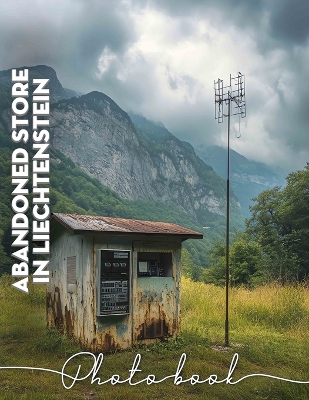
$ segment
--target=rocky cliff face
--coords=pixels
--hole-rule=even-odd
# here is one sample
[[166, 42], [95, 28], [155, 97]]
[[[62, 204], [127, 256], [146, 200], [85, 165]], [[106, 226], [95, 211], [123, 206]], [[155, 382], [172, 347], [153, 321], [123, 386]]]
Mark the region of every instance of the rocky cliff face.
[[171, 204], [184, 211], [194, 215], [204, 211], [221, 215], [225, 215], [224, 181], [208, 166], [197, 157], [191, 145], [185, 144], [170, 134], [159, 146], [149, 146], [137, 132], [129, 116], [121, 109], [107, 96], [98, 92], [93, 92], [76, 99], [60, 101], [54, 105], [51, 114], [51, 144], [69, 157], [88, 173], [97, 178], [105, 185], [114, 190], [122, 197], [133, 200], [142, 199]]
[[[60, 82], [57, 77], [56, 71], [52, 68], [44, 65], [37, 65], [39, 66], [27, 67], [23, 67], [17, 68], [18, 70], [28, 68], [29, 70], [30, 94], [32, 85], [31, 86], [32, 79], [50, 79], [48, 84], [51, 91], [51, 101], [54, 102], [58, 101], [62, 99], [66, 99], [79, 96], [81, 93], [68, 89], [63, 88]], [[6, 87], [11, 88], [12, 84], [11, 78], [12, 74], [11, 69], [7, 70], [0, 71], [0, 84]]]

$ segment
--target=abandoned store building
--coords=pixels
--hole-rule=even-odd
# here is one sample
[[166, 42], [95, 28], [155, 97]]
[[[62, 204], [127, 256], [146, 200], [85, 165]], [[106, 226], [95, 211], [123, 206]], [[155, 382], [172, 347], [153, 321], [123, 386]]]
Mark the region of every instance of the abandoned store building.
[[51, 218], [50, 278], [47, 287], [47, 326], [72, 335], [91, 350], [105, 352], [120, 348], [127, 348], [139, 342], [150, 343], [156, 338], [173, 337], [180, 332], [180, 288], [181, 266], [181, 246], [183, 241], [189, 239], [202, 239], [204, 235], [172, 223], [155, 222], [117, 218], [59, 213], [52, 213]]

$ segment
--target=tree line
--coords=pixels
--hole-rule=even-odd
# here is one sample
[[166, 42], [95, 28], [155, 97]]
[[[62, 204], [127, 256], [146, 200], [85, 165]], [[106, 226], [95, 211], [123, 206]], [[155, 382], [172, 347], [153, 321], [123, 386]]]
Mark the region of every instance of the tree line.
[[[253, 199], [254, 205], [250, 207], [251, 217], [246, 220], [244, 232], [235, 232], [232, 238], [229, 251], [230, 283], [235, 286], [240, 285], [253, 286], [276, 280], [282, 284], [296, 282], [307, 281], [309, 276], [309, 165], [308, 162], [304, 169], [290, 173], [286, 179], [286, 186], [266, 190]], [[195, 280], [200, 280], [218, 285], [225, 285], [226, 250], [225, 239], [214, 241], [209, 252], [209, 260], [210, 268], [204, 269], [194, 266], [189, 254], [184, 253], [184, 274]]]

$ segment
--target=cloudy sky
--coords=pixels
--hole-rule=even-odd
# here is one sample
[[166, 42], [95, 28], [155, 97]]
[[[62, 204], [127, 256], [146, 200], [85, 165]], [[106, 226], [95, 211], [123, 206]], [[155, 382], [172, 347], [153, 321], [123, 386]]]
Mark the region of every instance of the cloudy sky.
[[221, 79], [228, 85], [230, 73], [234, 77], [239, 71], [246, 75], [246, 88], [247, 117], [240, 121], [241, 138], [237, 138], [239, 130], [239, 117], [232, 118], [231, 144], [233, 148], [249, 158], [292, 169], [303, 168], [309, 156], [309, 0], [60, 0], [0, 0], [0, 70], [16, 67], [44, 64], [54, 67], [63, 86], [86, 93], [97, 89], [108, 95], [127, 111], [131, 110], [155, 121], [162, 121], [171, 132], [194, 145], [215, 143], [224, 145], [226, 141], [227, 123], [218, 124], [214, 118], [214, 80]]

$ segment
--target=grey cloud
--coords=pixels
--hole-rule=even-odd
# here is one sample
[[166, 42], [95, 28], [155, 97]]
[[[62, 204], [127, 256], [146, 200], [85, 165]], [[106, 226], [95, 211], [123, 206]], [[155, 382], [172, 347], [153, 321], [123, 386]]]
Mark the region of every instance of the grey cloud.
[[172, 78], [170, 71], [168, 66], [166, 66], [166, 71], [167, 71], [166, 73], [168, 77], [168, 81], [170, 88], [174, 91], [176, 91], [178, 89], [177, 80], [174, 78]]
[[100, 90], [109, 96], [121, 107], [125, 110], [130, 110], [138, 112], [144, 107], [151, 107], [152, 102], [157, 98], [159, 89], [156, 81], [152, 78], [155, 74], [154, 70], [155, 66], [150, 63], [146, 62], [142, 56], [140, 56], [133, 69], [125, 72], [125, 80], [124, 82], [118, 79], [118, 74], [121, 70], [123, 66], [121, 57], [118, 58], [112, 61], [109, 68], [100, 79], [96, 81], [97, 85], [97, 90]]
[[121, 54], [135, 39], [134, 28], [126, 11], [126, 8], [122, 1], [112, 2], [108, 0], [98, 1], [76, 1], [70, 0], [59, 3], [57, 1], [51, 12], [40, 5], [40, 2], [34, 1], [30, 3], [14, 0], [5, 6], [0, 15], [0, 52], [2, 56], [0, 62], [0, 69], [6, 69], [16, 66], [27, 65], [46, 64], [56, 69], [60, 78], [73, 88], [83, 91], [95, 86], [94, 73], [97, 67], [98, 59], [106, 45], [116, 54]]
[[175, 16], [192, 14], [192, 13], [196, 14], [206, 10], [212, 9], [214, 7], [219, 9], [223, 12], [232, 12], [240, 9], [249, 13], [253, 15], [261, 9], [263, 5], [265, 0], [257, 0], [253, 1], [243, 0], [239, 0], [236, 2], [228, 0], [190, 0], [192, 1], [184, 0], [133, 0], [135, 4], [139, 4], [141, 6], [152, 6], [166, 11]]
[[[141, 7], [146, 4], [169, 14], [175, 17], [191, 16], [213, 20], [216, 25], [224, 30], [227, 25], [234, 25], [245, 30], [254, 35], [257, 42], [261, 41], [260, 45], [262, 49], [266, 50], [268, 48], [270, 39], [280, 42], [291, 44], [304, 44], [308, 38], [309, 32], [309, 4], [308, 0], [238, 0], [237, 2], [230, 0], [196, 0], [192, 1], [184, 0], [149, 0], [145, 2], [144, 0], [132, 0]], [[264, 20], [267, 16], [269, 25], [266, 32]], [[268, 37], [268, 44], [265, 40], [265, 33]], [[278, 43], [273, 42], [273, 45], [278, 45]]]
[[216, 23], [220, 21], [222, 28], [226, 25], [234, 24], [241, 27], [248, 26], [257, 25], [260, 18], [264, 10], [264, 4], [268, 0], [256, 0], [252, 1], [248, 0], [238, 0], [237, 2], [229, 0], [163, 0], [132, 0], [134, 4], [138, 4], [141, 8], [147, 5], [165, 12], [174, 17], [182, 17], [186, 16], [211, 19]]
[[270, 32], [273, 37], [277, 39], [289, 42], [293, 44], [305, 44], [309, 35], [309, 4], [308, 0], [280, 0], [279, 2], [273, 3], [272, 11], [270, 15]]
[[[303, 51], [293, 50], [287, 51], [282, 68], [282, 73], [289, 73], [289, 78], [286, 83], [286, 90], [284, 90], [278, 85], [278, 81], [273, 87], [278, 95], [280, 100], [280, 107], [274, 110], [269, 110], [269, 114], [266, 119], [266, 125], [272, 137], [285, 141], [293, 149], [297, 151], [309, 150], [309, 115], [308, 111], [309, 95], [307, 84], [309, 80], [309, 48], [303, 48]], [[279, 71], [278, 80], [281, 78], [281, 71]]]

